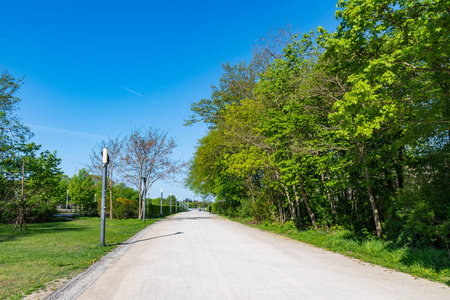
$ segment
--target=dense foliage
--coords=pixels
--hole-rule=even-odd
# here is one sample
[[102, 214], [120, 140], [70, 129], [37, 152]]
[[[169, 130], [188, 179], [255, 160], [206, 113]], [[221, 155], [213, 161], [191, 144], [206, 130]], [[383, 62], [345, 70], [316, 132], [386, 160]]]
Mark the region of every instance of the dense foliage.
[[255, 62], [260, 58], [257, 54], [251, 63], [225, 67], [220, 86], [214, 88], [211, 98], [192, 104], [193, 115], [187, 124], [202, 120], [210, 126], [210, 131], [199, 143], [191, 164], [187, 185], [197, 193], [217, 198], [213, 208], [222, 213], [284, 223], [292, 220], [299, 227], [343, 227], [362, 234], [373, 234], [413, 246], [432, 245], [439, 248], [449, 248], [450, 230], [449, 147], [450, 123], [450, 0], [399, 1], [340, 0], [336, 15], [340, 23], [336, 32], [331, 34], [320, 28], [315, 32], [295, 37], [284, 47], [282, 57], [276, 57], [263, 67]]

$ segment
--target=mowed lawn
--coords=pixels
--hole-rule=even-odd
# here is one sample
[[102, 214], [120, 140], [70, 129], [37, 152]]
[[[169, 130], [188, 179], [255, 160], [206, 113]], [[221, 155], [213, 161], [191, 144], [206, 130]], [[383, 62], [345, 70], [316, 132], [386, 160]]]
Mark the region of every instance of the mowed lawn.
[[58, 279], [74, 277], [115, 247], [158, 219], [147, 219], [146, 224], [139, 220], [106, 220], [105, 248], [100, 246], [100, 218], [81, 218], [74, 220], [63, 220], [56, 222], [36, 224], [27, 224], [28, 230], [20, 232], [13, 232], [14, 225], [0, 224], [0, 299], [20, 299], [25, 295], [45, 287], [46, 283]]

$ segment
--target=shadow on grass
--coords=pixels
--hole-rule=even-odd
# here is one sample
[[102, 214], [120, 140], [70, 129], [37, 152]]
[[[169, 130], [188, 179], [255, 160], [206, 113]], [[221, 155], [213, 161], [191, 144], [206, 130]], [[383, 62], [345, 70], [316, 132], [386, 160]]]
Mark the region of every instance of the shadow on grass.
[[402, 257], [400, 261], [403, 265], [412, 266], [419, 265], [426, 269], [434, 270], [439, 273], [447, 271], [447, 279], [443, 283], [450, 285], [450, 259], [446, 249], [444, 250], [432, 248], [423, 249], [419, 248], [406, 248]]
[[1, 225], [0, 230], [0, 243], [5, 242], [11, 241], [25, 237], [58, 232], [77, 232], [86, 230], [85, 228], [72, 226], [69, 225], [70, 221], [66, 220], [60, 221], [59, 220], [55, 222], [43, 223], [32, 223], [26, 224], [27, 230], [23, 229], [22, 231], [14, 230], [14, 225]]

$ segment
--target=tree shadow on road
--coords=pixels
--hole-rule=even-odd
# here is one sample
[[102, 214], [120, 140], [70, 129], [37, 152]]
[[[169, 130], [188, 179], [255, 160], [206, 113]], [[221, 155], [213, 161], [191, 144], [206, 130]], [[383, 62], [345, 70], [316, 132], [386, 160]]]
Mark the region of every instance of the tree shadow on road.
[[171, 221], [174, 220], [178, 221], [189, 220], [203, 220], [216, 219], [216, 217], [179, 217], [177, 218], [167, 219], [167, 221]]
[[128, 242], [118, 243], [118, 245], [127, 245], [134, 244], [140, 242], [142, 242], [155, 239], [166, 237], [173, 236], [185, 233], [183, 232], [175, 232], [177, 233], [170, 234], [154, 237], [144, 239], [140, 239], [132, 242]]

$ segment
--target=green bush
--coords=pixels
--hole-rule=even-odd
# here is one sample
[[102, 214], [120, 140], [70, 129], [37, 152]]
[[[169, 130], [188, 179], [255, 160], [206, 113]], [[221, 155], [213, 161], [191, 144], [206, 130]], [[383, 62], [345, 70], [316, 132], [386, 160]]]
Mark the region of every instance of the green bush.
[[434, 193], [429, 190], [430, 186], [425, 186], [408, 190], [404, 190], [397, 195], [396, 204], [390, 209], [390, 217], [387, 221], [386, 227], [389, 238], [393, 238], [399, 243], [409, 246], [420, 247], [425, 247], [432, 246], [441, 249], [449, 248], [450, 232], [450, 206], [447, 204], [450, 203], [449, 195], [444, 196], [440, 193]]
[[8, 202], [1, 202], [0, 200], [0, 222], [3, 223], [11, 223], [15, 221], [17, 217], [16, 211], [13, 207], [12, 203]]
[[47, 222], [51, 221], [53, 215], [57, 214], [58, 210], [57, 212], [56, 204], [40, 204], [30, 209], [30, 212], [26, 215], [27, 222], [34, 223]]
[[131, 200], [127, 198], [117, 198], [119, 199], [115, 199], [114, 208], [114, 217], [118, 219], [126, 219], [131, 218], [133, 217], [135, 213], [133, 207], [134, 205], [133, 200]]

